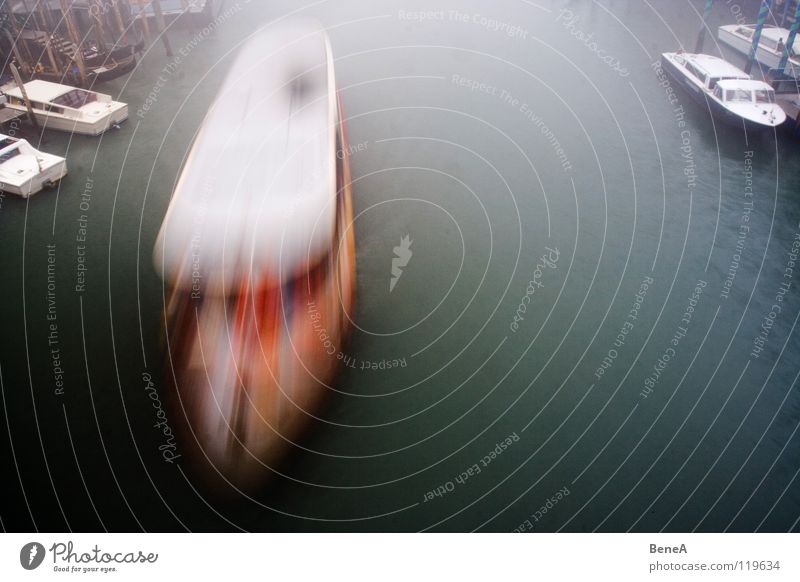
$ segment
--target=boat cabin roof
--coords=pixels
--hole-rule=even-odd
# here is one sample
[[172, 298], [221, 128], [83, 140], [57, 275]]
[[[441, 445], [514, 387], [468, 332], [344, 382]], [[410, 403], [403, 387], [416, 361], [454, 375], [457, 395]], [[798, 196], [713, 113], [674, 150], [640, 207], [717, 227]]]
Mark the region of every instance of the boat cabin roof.
[[[171, 282], [190, 292], [201, 278], [206, 293], [239, 293], [242, 281], [249, 280], [276, 284], [294, 277], [332, 252], [337, 205], [337, 159], [337, 120], [337, 102], [332, 55], [325, 30], [317, 22], [295, 21], [261, 29], [242, 47], [202, 125], [177, 184], [154, 251], [157, 269]], [[203, 257], [199, 267], [192, 263], [194, 256]], [[200, 270], [202, 277], [192, 278]]]
[[711, 55], [701, 54], [682, 53], [675, 56], [680, 57], [693, 64], [700, 70], [709, 76], [716, 77], [721, 77], [737, 79], [750, 79], [749, 75], [737, 67], [722, 59]]
[[[764, 25], [761, 34], [762, 38], [768, 38], [777, 41], [781, 39], [785, 42], [788, 38], [790, 31], [784, 28], [774, 26]], [[751, 24], [738, 27], [736, 28], [743, 28], [747, 29], [751, 35], [757, 25]]]
[[721, 80], [716, 84], [723, 89], [738, 89], [751, 91], [754, 90], [762, 90], [773, 91], [772, 87], [768, 84], [762, 81], [756, 80], [731, 79], [727, 80]]
[[[63, 95], [77, 89], [76, 87], [54, 83], [42, 80], [34, 80], [29, 82], [25, 83], [25, 89], [30, 100], [45, 103], [51, 102]], [[22, 98], [22, 94], [18, 86], [5, 92], [9, 95], [18, 98]], [[95, 93], [91, 91], [86, 91], [89, 93]]]

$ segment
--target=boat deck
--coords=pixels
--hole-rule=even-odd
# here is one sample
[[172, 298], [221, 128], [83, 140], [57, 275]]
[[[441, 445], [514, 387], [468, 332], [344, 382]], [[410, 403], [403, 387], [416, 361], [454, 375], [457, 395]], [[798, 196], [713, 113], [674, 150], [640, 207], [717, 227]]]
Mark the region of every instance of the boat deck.
[[23, 112], [10, 109], [4, 106], [0, 107], [0, 124], [4, 124], [11, 121], [24, 115]]

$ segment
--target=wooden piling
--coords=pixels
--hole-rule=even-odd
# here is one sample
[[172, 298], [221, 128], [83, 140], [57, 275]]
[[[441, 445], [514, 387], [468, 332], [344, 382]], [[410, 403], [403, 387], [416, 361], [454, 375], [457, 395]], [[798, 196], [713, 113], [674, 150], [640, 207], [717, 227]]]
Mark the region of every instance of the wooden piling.
[[60, 0], [61, 11], [71, 40], [76, 47], [74, 59], [79, 71], [82, 86], [87, 86], [87, 75], [81, 45], [81, 39], [74, 22], [72, 16], [67, 0]]
[[9, 66], [16, 83], [19, 88], [31, 122], [38, 130], [39, 126], [34, 114], [31, 103], [26, 91], [25, 86], [21, 78], [18, 70], [14, 64], [10, 62]]
[[156, 20], [157, 28], [157, 32], [161, 37], [168, 57], [172, 57], [173, 55], [172, 49], [167, 36], [165, 23], [163, 14], [160, 3], [160, 0], [153, 0], [152, 4]]
[[760, 42], [761, 33], [770, 9], [771, 0], [762, 0], [758, 18], [753, 36], [751, 47], [744, 71], [749, 75], [752, 68]]

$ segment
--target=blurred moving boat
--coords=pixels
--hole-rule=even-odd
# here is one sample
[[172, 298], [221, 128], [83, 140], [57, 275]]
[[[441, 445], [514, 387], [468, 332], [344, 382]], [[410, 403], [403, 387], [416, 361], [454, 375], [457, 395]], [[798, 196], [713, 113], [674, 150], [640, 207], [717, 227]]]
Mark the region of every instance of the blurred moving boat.
[[[110, 95], [41, 80], [34, 80], [24, 84], [25, 91], [30, 102], [36, 120], [43, 128], [90, 135], [98, 135], [128, 119], [128, 107], [125, 103], [113, 101]], [[14, 86], [5, 90], [7, 108], [23, 112], [27, 111], [23, 95], [19, 87]]]
[[[785, 48], [784, 44], [788, 39], [790, 31], [782, 27], [764, 25], [762, 30], [755, 57], [758, 62], [770, 69], [777, 69]], [[718, 39], [722, 42], [745, 56], [749, 55], [755, 30], [755, 25], [723, 25], [718, 28]], [[796, 43], [792, 48], [787, 65], [787, 70], [794, 69], [800, 73], [800, 51]]]
[[748, 130], [758, 130], [776, 127], [786, 121], [786, 114], [776, 102], [774, 89], [765, 82], [751, 79], [746, 73], [724, 60], [710, 55], [676, 52], [678, 53], [662, 53], [662, 65], [664, 70], [687, 90], [692, 97], [702, 105], [707, 106], [715, 117], [723, 121]]
[[270, 27], [254, 35], [242, 49], [200, 129], [177, 184], [155, 246], [154, 263], [170, 290], [166, 299], [166, 334], [173, 398], [181, 423], [182, 445], [200, 471], [218, 484], [248, 487], [263, 482], [315, 413], [341, 360], [355, 298], [355, 246], [347, 138], [335, 83], [333, 61], [327, 36], [321, 26], [303, 21]]
[[67, 174], [66, 160], [58, 156], [41, 152], [34, 148], [25, 139], [18, 139], [0, 133], [0, 191], [11, 193], [27, 198], [47, 187], [52, 186]]

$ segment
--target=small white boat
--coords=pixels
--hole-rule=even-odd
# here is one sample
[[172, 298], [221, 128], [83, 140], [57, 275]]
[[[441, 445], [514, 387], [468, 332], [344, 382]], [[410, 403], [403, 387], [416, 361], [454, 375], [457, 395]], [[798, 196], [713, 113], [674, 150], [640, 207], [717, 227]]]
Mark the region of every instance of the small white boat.
[[677, 52], [679, 53], [662, 53], [662, 66], [667, 73], [687, 90], [690, 95], [702, 105], [707, 106], [716, 117], [733, 125], [751, 130], [774, 128], [786, 121], [786, 114], [776, 102], [774, 89], [765, 82], [751, 79], [749, 75], [723, 59], [709, 55]]
[[[758, 62], [770, 69], [777, 69], [784, 50], [784, 44], [788, 39], [790, 31], [784, 28], [764, 25], [762, 30], [755, 57]], [[718, 28], [718, 39], [735, 50], [745, 55], [749, 55], [755, 30], [755, 25], [723, 25]], [[800, 38], [794, 43], [787, 67], [800, 70]]]
[[31, 146], [27, 141], [0, 134], [0, 191], [11, 193], [26, 198], [35, 194], [44, 188], [52, 186], [67, 174], [66, 160], [58, 156], [41, 152]]
[[[43, 128], [89, 135], [98, 135], [128, 119], [128, 104], [115, 101], [108, 95], [88, 90], [41, 80], [32, 80], [24, 85], [37, 121]], [[5, 91], [7, 99], [6, 107], [23, 112], [27, 111], [20, 89], [16, 86]]]
[[[213, 0], [162, 0], [160, 4], [162, 13], [166, 18], [175, 17], [185, 14], [204, 15], [210, 18], [213, 7]], [[151, 0], [138, 0], [131, 3], [131, 11], [135, 18], [149, 17], [154, 17], [155, 15]]]

